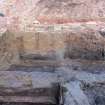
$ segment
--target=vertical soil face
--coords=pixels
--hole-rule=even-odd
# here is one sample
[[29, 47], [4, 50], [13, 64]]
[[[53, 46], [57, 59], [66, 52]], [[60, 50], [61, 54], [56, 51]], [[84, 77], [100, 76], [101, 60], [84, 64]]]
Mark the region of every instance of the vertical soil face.
[[0, 60], [2, 67], [1, 65], [2, 70], [5, 69], [5, 66], [14, 64], [21, 63], [21, 60], [33, 60], [33, 61], [37, 60], [41, 60], [45, 61], [50, 60], [54, 61], [61, 60], [65, 60], [66, 58], [73, 59], [78, 59], [97, 60], [104, 60], [105, 58], [105, 50], [104, 52], [105, 46], [105, 39], [103, 35], [99, 31], [87, 29], [82, 30], [82, 29], [77, 30], [74, 28], [75, 29], [71, 29], [71, 31], [66, 31], [68, 32], [62, 31], [56, 31], [52, 32], [48, 31], [40, 32], [12, 32], [12, 33], [8, 31], [4, 33], [0, 36], [0, 55], [2, 59]]
[[[17, 33], [17, 43], [18, 42], [17, 44], [21, 57], [29, 59], [44, 60], [56, 60], [68, 58], [73, 59], [80, 59], [97, 60], [104, 60], [105, 58], [105, 50], [104, 52], [105, 46], [105, 39], [103, 35], [98, 31], [89, 29], [90, 28], [85, 29], [81, 29], [79, 26], [80, 29], [76, 30], [76, 28], [72, 29], [71, 30], [66, 32], [62, 30], [63, 31], [57, 31], [49, 32], [51, 31], [37, 32], [29, 32]], [[20, 34], [20, 37], [18, 37], [19, 36]]]
[[79, 58], [83, 59], [98, 60], [104, 60], [105, 57], [104, 52], [105, 54], [104, 48], [105, 50], [105, 38], [100, 35], [101, 34], [96, 31], [90, 30], [83, 30], [81, 31], [75, 31], [68, 34], [67, 39], [66, 50], [65, 57], [68, 58], [66, 57], [73, 59]]
[[7, 31], [6, 32], [1, 34], [0, 39], [0, 59], [1, 57], [0, 62], [0, 66], [1, 70], [3, 70], [8, 69], [11, 64], [16, 63], [17, 63], [19, 59], [18, 60], [19, 56], [16, 44], [15, 45], [16, 40], [14, 34], [10, 33], [12, 32]]

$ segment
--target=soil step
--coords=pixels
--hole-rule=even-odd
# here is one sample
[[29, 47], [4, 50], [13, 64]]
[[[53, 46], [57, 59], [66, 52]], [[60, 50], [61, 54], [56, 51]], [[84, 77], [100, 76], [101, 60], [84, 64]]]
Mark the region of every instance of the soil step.
[[16, 70], [18, 71], [0, 71], [0, 102], [24, 102], [41, 103], [47, 103], [56, 104], [57, 102], [57, 98], [56, 98], [59, 91], [59, 87], [57, 77], [54, 73], [49, 72], [45, 72], [39, 71], [40, 72], [34, 71], [29, 71], [31, 72]]

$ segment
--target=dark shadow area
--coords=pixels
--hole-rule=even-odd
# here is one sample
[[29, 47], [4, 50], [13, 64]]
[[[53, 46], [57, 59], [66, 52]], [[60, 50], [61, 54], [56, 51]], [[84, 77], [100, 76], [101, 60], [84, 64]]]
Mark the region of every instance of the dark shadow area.
[[4, 17], [6, 16], [2, 13], [0, 13], [0, 17]]
[[5, 102], [0, 102], [0, 105], [55, 105], [57, 104], [52, 104], [48, 103], [44, 104], [40, 103], [35, 103], [23, 102], [17, 102], [19, 103], [15, 102], [9, 102], [11, 103]]
[[89, 84], [84, 87], [84, 91], [88, 98], [90, 103], [90, 105], [105, 105], [105, 84], [100, 84], [102, 83], [98, 84], [94, 85], [95, 86], [89, 85]]

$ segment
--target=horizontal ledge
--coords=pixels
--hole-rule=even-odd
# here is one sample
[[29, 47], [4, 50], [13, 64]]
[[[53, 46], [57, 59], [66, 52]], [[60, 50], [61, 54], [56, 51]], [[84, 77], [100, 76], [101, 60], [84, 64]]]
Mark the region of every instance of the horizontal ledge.
[[56, 104], [56, 99], [52, 97], [47, 97], [43, 96], [39, 97], [31, 97], [27, 96], [29, 97], [25, 96], [0, 96], [0, 102], [22, 102], [35, 103], [47, 103]]

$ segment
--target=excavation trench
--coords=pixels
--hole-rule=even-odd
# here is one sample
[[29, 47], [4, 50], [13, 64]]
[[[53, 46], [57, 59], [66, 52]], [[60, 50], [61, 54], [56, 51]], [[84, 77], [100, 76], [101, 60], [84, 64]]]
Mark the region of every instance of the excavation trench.
[[0, 100], [1, 104], [0, 105], [57, 105], [59, 104], [60, 92], [60, 86], [58, 81], [57, 74], [56, 76], [52, 67], [46, 67], [48, 66], [42, 67], [34, 67], [20, 66], [12, 65], [8, 70], [4, 71], [0, 71]]
[[34, 32], [36, 33], [31, 32], [15, 33], [15, 34], [8, 31], [1, 35], [0, 40], [0, 95], [0, 99], [1, 105], [35, 105], [61, 105], [59, 104], [68, 105], [105, 105], [105, 93], [104, 95], [105, 87], [105, 62], [104, 60], [105, 56], [104, 52], [105, 46], [105, 40], [98, 32], [91, 30], [80, 30], [76, 32], [72, 30], [72, 32], [67, 31], [67, 33], [62, 31], [63, 32]]
[[[80, 61], [77, 62], [77, 59], [76, 61], [72, 61], [72, 66], [69, 62], [70, 65], [63, 65], [54, 67], [50, 66], [21, 66], [15, 65], [11, 66], [8, 70], [4, 71], [0, 71], [0, 81], [1, 79], [0, 88], [0, 97], [1, 105], [49, 105], [85, 105], [105, 105], [105, 73], [102, 69], [102, 71], [99, 70], [105, 67], [102, 63], [103, 62], [98, 63], [100, 65], [100, 69], [98, 67], [97, 71], [95, 68], [97, 67], [97, 63], [98, 62], [90, 63], [90, 68], [87, 68], [87, 66], [84, 67], [82, 64], [80, 66]], [[82, 69], [86, 69], [86, 68], [90, 70], [89, 71], [85, 71]], [[76, 67], [77, 69], [74, 68]]]

